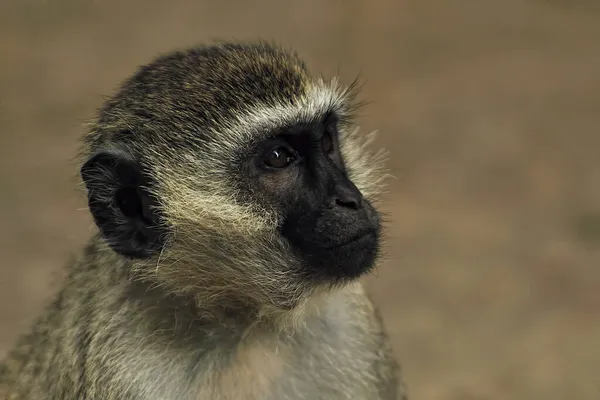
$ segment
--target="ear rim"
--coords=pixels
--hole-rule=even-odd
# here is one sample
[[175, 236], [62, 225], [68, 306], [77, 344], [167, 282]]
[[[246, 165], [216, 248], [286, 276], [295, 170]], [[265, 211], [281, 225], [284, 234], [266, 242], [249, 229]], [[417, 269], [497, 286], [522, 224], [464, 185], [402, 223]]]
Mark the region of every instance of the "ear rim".
[[[155, 185], [150, 178], [148, 171], [130, 152], [119, 149], [102, 149], [91, 154], [80, 168], [80, 175], [87, 190], [88, 208], [103, 238], [113, 251], [129, 259], [147, 259], [161, 251], [166, 243], [166, 239], [168, 231], [160, 214], [159, 207], [159, 202], [151, 190]], [[116, 198], [117, 191], [127, 187], [136, 188], [137, 193], [141, 193], [140, 200], [145, 210], [145, 214], [151, 216], [149, 223], [142, 218], [129, 217], [124, 214], [117, 203]]]

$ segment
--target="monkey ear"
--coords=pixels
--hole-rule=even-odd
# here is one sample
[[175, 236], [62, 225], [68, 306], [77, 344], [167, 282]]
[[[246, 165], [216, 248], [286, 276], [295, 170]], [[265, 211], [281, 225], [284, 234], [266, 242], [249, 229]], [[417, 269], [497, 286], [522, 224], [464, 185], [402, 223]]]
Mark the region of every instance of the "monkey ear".
[[91, 156], [83, 165], [80, 172], [88, 192], [88, 205], [95, 222], [103, 236], [112, 249], [118, 253], [129, 258], [147, 258], [161, 250], [165, 239], [165, 229], [161, 226], [159, 213], [155, 206], [159, 203], [148, 191], [149, 181], [140, 164], [136, 161], [126, 152], [115, 150], [99, 152]]

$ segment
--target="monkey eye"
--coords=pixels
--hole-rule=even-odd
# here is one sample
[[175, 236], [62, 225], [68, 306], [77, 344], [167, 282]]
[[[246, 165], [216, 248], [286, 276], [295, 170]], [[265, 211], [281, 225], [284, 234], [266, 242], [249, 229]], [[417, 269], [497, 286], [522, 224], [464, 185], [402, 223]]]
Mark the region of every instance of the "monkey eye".
[[265, 160], [265, 164], [270, 167], [275, 168], [284, 168], [291, 164], [295, 159], [291, 152], [284, 147], [279, 147], [270, 151]]
[[328, 131], [323, 136], [321, 140], [321, 145], [322, 149], [326, 154], [330, 154], [333, 150], [333, 143], [331, 135]]

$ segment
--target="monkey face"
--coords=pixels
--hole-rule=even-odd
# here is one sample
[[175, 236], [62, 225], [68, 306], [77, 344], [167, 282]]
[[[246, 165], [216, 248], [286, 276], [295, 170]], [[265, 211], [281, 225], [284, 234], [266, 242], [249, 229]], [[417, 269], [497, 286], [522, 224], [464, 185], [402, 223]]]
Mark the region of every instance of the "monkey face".
[[372, 268], [379, 250], [380, 218], [369, 199], [378, 192], [383, 179], [382, 156], [368, 152], [369, 139], [351, 131], [356, 87], [312, 77], [298, 56], [264, 43], [254, 44], [226, 44], [196, 48], [167, 55], [139, 69], [100, 110], [100, 115], [85, 138], [84, 160], [81, 172], [87, 191], [89, 208], [103, 240], [115, 252], [129, 260], [127, 264], [138, 278], [146, 279], [173, 292], [203, 296], [204, 301], [225, 302], [232, 299], [289, 309], [318, 288], [354, 279]]
[[355, 278], [372, 268], [379, 249], [380, 223], [379, 214], [349, 178], [341, 151], [337, 116], [331, 112], [311, 123], [297, 123], [289, 127], [280, 128], [268, 138], [255, 145], [243, 165], [246, 189], [252, 193], [254, 198], [276, 208], [280, 216], [279, 234], [288, 241], [296, 256], [301, 259], [305, 274], [312, 279], [335, 281]]

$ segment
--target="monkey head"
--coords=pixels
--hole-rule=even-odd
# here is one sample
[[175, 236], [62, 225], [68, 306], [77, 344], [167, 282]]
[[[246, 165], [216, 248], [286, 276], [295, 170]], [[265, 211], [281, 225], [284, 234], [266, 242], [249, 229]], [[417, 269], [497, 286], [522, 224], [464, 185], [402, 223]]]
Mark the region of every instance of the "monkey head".
[[139, 69], [105, 104], [84, 140], [84, 158], [81, 174], [87, 189], [89, 206], [102, 241], [130, 267], [134, 276], [151, 281], [173, 292], [192, 294], [204, 302], [240, 303], [291, 309], [316, 289], [348, 283], [373, 268], [378, 254], [381, 228], [380, 217], [372, 202], [382, 182], [382, 154], [368, 152], [369, 139], [359, 136], [352, 123], [357, 85], [343, 86], [335, 80], [329, 81], [310, 75], [305, 65], [295, 54], [266, 43], [248, 44], [225, 43], [168, 54]]

